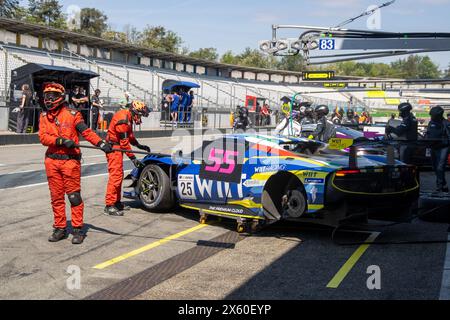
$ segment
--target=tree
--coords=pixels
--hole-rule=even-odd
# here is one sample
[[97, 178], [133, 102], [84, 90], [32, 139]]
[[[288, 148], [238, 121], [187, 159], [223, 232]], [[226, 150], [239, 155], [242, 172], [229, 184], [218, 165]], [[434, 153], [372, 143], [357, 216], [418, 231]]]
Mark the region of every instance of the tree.
[[19, 1], [17, 0], [0, 0], [0, 16], [3, 17], [10, 18], [14, 18], [16, 10], [19, 8]]
[[276, 60], [273, 56], [269, 56], [265, 55], [257, 49], [252, 49], [248, 47], [240, 55], [236, 56], [237, 64], [245, 66], [260, 68], [272, 68], [276, 66]]
[[80, 31], [87, 34], [95, 36], [101, 36], [108, 28], [107, 22], [108, 18], [104, 13], [94, 8], [82, 8], [80, 14]]
[[235, 55], [234, 55], [232, 51], [226, 51], [222, 56], [220, 60], [221, 63], [228, 64], [237, 64], [237, 59]]
[[302, 56], [301, 55], [298, 55], [294, 56], [286, 56], [282, 58], [279, 62], [277, 66], [279, 70], [295, 71], [300, 72], [305, 70], [305, 62]]
[[162, 26], [150, 27], [152, 26], [147, 26], [141, 33], [139, 44], [145, 47], [162, 50], [167, 52], [176, 53], [180, 50], [180, 47], [182, 43], [182, 39], [174, 32], [169, 30]]
[[126, 42], [133, 44], [139, 44], [139, 42], [142, 36], [141, 32], [138, 31], [136, 27], [133, 26], [128, 24], [129, 25], [125, 25], [123, 32], [126, 36]]
[[217, 61], [219, 57], [219, 55], [216, 48], [200, 48], [199, 50], [189, 53], [189, 56], [194, 58], [207, 60], [210, 61]]
[[125, 43], [128, 42], [127, 36], [126, 33], [122, 32], [118, 32], [110, 29], [107, 31], [106, 31], [102, 34], [102, 38], [103, 38], [106, 40], [116, 41]]
[[66, 27], [66, 23], [64, 14], [62, 12], [62, 5], [60, 5], [58, 0], [29, 0], [28, 10], [29, 14], [26, 18], [30, 22], [51, 26], [56, 28], [65, 29]]
[[450, 79], [450, 62], [448, 68], [445, 72], [445, 77], [446, 79]]

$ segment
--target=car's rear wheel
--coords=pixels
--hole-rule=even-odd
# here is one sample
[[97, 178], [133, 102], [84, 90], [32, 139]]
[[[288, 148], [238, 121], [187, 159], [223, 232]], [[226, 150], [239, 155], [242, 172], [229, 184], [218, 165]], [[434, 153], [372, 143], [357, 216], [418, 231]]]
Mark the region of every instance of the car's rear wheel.
[[307, 202], [303, 193], [302, 190], [297, 189], [293, 190], [289, 190], [283, 198], [283, 204], [284, 216], [291, 218], [299, 218], [306, 212], [307, 206]]
[[167, 210], [173, 207], [173, 198], [171, 190], [171, 183], [168, 175], [160, 166], [154, 165], [149, 165], [143, 170], [139, 179], [139, 197], [144, 207], [148, 210], [153, 210], [160, 211]]

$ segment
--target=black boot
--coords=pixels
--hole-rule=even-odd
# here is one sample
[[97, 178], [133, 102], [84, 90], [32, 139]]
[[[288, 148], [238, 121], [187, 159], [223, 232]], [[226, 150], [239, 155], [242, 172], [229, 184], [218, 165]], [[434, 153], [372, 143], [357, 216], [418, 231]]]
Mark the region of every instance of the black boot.
[[115, 205], [116, 208], [120, 211], [130, 211], [131, 209], [131, 207], [126, 205], [125, 204], [121, 202], [117, 202]]
[[67, 233], [66, 229], [63, 229], [55, 228], [53, 231], [52, 235], [49, 237], [48, 241], [51, 242], [58, 242], [62, 240], [67, 238]]
[[105, 215], [114, 216], [122, 216], [124, 215], [123, 211], [120, 210], [114, 206], [107, 206], [106, 208], [105, 206], [104, 213]]
[[83, 233], [81, 228], [74, 228], [73, 231], [73, 235], [72, 244], [78, 245], [83, 243], [84, 239], [85, 239], [85, 235]]

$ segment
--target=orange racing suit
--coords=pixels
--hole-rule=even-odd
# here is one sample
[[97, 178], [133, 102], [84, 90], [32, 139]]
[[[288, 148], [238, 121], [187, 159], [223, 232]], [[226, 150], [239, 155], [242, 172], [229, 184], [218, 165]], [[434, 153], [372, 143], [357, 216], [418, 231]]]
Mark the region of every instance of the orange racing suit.
[[81, 151], [77, 148], [69, 148], [57, 145], [57, 139], [69, 139], [79, 144], [79, 133], [89, 142], [94, 145], [98, 145], [102, 141], [85, 123], [80, 112], [69, 108], [65, 103], [57, 109], [47, 112], [43, 112], [40, 117], [39, 130], [39, 137], [42, 144], [48, 147], [46, 152], [45, 165], [54, 216], [54, 228], [63, 229], [67, 228], [67, 222], [65, 208], [65, 194], [67, 194], [71, 205], [72, 228], [83, 228], [83, 222], [84, 205], [81, 195]]
[[[133, 133], [132, 126], [132, 117], [131, 112], [128, 108], [123, 110], [119, 110], [113, 117], [110, 124], [106, 140], [113, 145], [114, 148], [119, 148], [123, 150], [130, 150], [130, 151], [125, 154], [132, 160], [137, 158], [131, 151], [131, 145], [136, 146], [139, 144], [138, 143]], [[107, 155], [109, 177], [105, 201], [107, 207], [112, 206], [121, 201], [122, 184], [124, 176], [123, 169], [123, 154], [120, 152], [114, 152]]]

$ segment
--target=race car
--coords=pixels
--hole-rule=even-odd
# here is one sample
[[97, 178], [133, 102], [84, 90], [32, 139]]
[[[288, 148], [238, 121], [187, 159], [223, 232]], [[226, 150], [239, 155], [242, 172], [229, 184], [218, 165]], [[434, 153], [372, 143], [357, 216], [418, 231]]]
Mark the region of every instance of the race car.
[[238, 220], [238, 231], [254, 230], [280, 220], [292, 220], [336, 226], [355, 218], [365, 221], [370, 218], [396, 221], [400, 218], [411, 214], [419, 198], [419, 184], [415, 167], [396, 161], [389, 165], [386, 157], [378, 155], [357, 156], [353, 159], [343, 151], [329, 149], [326, 144], [301, 138], [292, 138], [236, 134], [203, 143], [202, 147], [187, 155], [180, 153], [173, 155], [149, 155], [142, 160], [146, 168], [133, 170], [127, 178], [132, 180], [132, 192], [125, 192], [125, 197], [140, 200], [144, 208], [150, 211], [165, 211], [177, 205], [200, 212], [200, 222], [205, 223], [208, 215], [232, 218]]

